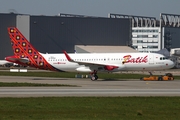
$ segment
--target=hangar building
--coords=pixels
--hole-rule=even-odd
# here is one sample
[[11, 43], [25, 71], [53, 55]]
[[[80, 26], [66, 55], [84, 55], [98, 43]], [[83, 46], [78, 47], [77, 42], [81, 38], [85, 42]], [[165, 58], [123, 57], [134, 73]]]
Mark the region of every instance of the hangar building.
[[86, 46], [89, 45], [122, 46], [128, 46], [131, 40], [131, 19], [129, 18], [117, 19], [113, 19], [98, 17], [76, 16], [66, 17], [68, 16], [36, 16], [30, 15], [14, 14], [0, 14], [0, 59], [4, 59], [4, 57], [14, 55], [11, 48], [10, 41], [7, 31], [7, 27], [12, 26], [16, 26], [31, 43], [36, 49], [43, 53], [62, 53], [62, 50], [66, 50], [68, 52], [74, 52], [75, 45], [82, 45]]

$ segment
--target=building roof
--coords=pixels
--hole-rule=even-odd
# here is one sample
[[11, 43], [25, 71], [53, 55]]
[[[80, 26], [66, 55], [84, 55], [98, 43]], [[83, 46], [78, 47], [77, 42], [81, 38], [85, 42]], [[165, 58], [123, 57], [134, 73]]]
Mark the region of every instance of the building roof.
[[75, 45], [75, 51], [78, 53], [125, 53], [134, 52], [138, 52], [138, 51], [130, 47], [126, 46], [93, 46], [87, 45], [89, 46], [79, 45]]

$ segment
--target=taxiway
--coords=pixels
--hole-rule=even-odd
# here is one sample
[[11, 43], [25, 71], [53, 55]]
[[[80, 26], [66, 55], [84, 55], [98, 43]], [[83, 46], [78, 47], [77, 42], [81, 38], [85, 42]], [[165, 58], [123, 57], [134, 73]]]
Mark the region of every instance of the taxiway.
[[76, 79], [64, 78], [59, 78], [37, 77], [28, 77], [6, 76], [1, 76], [0, 78], [0, 82], [16, 82], [37, 83], [58, 84], [76, 85], [78, 87], [0, 87], [0, 97], [33, 97], [52, 96], [56, 96], [60, 97], [67, 96], [80, 96], [78, 97], [85, 96], [180, 96], [180, 80], [168, 81], [147, 81], [133, 80], [135, 79], [129, 80], [104, 80], [92, 81], [88, 79], [80, 79], [74, 78]]

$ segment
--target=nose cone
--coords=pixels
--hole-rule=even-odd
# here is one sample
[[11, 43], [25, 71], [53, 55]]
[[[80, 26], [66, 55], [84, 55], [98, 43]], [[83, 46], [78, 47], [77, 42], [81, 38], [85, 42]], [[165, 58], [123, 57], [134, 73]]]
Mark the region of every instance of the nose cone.
[[172, 68], [176, 65], [175, 64], [174, 62], [170, 60], [167, 65], [169, 69], [170, 68]]

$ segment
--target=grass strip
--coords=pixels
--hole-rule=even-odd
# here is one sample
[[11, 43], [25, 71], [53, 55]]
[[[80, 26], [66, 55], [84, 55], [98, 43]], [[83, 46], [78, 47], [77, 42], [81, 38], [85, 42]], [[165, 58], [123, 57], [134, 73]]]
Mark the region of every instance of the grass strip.
[[0, 120], [19, 120], [23, 119], [26, 120], [37, 120], [41, 119], [46, 120], [57, 120], [61, 119], [70, 120], [87, 120], [91, 119], [96, 120], [115, 120], [119, 119], [124, 120], [154, 120], [152, 119], [159, 120], [178, 120], [180, 117], [180, 97], [41, 97], [37, 98], [0, 98]]

